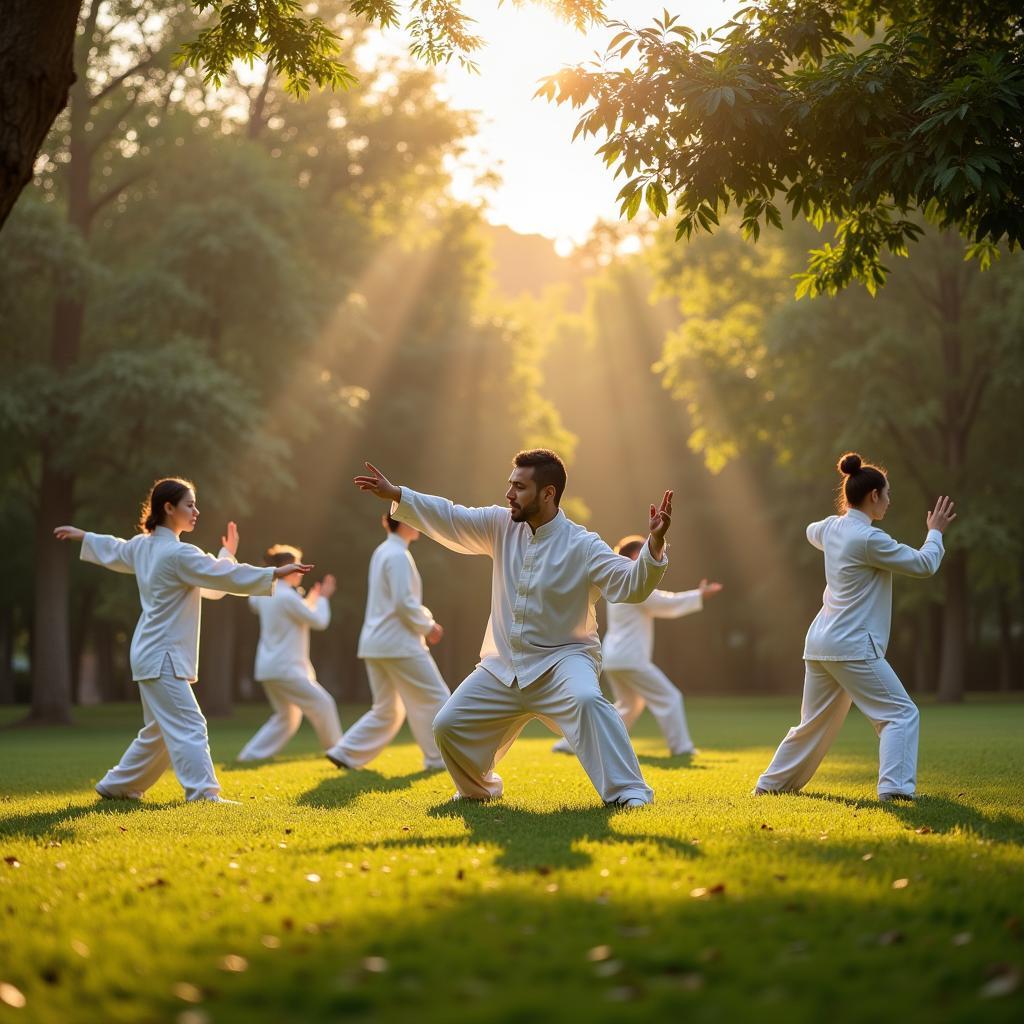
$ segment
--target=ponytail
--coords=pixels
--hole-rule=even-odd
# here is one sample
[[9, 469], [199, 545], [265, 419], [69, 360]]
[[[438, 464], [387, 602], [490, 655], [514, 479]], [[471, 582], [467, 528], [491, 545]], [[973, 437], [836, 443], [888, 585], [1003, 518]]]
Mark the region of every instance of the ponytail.
[[189, 481], [182, 478], [163, 478], [154, 482], [149, 495], [141, 507], [138, 527], [141, 532], [152, 533], [158, 526], [163, 525], [166, 518], [165, 507], [166, 502], [176, 506], [188, 490], [195, 490], [194, 485]]

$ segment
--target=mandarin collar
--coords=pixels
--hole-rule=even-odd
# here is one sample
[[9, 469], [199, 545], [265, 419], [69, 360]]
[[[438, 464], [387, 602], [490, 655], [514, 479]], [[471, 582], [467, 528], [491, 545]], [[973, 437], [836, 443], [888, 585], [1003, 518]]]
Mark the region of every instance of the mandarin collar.
[[158, 524], [153, 531], [153, 536], [166, 540], [171, 540], [179, 543], [180, 538], [169, 528]]
[[533, 535], [536, 539], [544, 539], [557, 531], [563, 523], [567, 521], [563, 511], [559, 508], [554, 518], [537, 529]]
[[408, 551], [409, 546], [409, 542], [407, 539], [400, 536], [395, 532], [390, 532], [386, 539], [386, 542], [394, 542], [400, 545]]
[[854, 521], [858, 521], [870, 525], [872, 524], [872, 518], [859, 509], [853, 508], [849, 508], [846, 513], [847, 517], [852, 517]]

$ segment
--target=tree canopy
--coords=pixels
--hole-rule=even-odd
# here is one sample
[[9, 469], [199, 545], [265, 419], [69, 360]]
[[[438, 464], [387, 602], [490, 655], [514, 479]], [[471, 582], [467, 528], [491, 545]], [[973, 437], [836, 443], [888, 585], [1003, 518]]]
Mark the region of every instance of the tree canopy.
[[969, 254], [988, 264], [1002, 243], [1012, 249], [1024, 242], [1024, 33], [1024, 15], [1017, 3], [997, 2], [983, 7], [960, 0], [757, 0], [716, 30], [700, 34], [668, 14], [641, 29], [619, 21], [603, 60], [552, 75], [538, 93], [583, 109], [576, 135], [605, 135], [598, 154], [626, 180], [619, 195], [623, 215], [634, 218], [644, 201], [656, 217], [676, 210], [678, 238], [716, 229], [727, 210], [739, 210], [745, 236], [756, 240], [763, 225], [782, 228], [785, 215], [832, 227], [833, 237], [810, 251], [797, 294], [833, 293], [856, 279], [872, 292], [887, 279], [887, 256], [903, 256], [922, 233], [921, 216], [963, 235]]

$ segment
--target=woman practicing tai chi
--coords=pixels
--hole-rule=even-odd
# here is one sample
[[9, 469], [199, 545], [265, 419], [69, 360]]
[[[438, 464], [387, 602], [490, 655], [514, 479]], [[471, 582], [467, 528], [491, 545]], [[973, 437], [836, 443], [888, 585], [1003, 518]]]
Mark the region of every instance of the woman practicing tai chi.
[[942, 534], [956, 517], [951, 499], [941, 496], [926, 517], [928, 534], [920, 550], [899, 543], [872, 524], [884, 518], [890, 503], [889, 481], [882, 469], [864, 463], [856, 452], [842, 456], [837, 468], [844, 477], [839, 502], [842, 513], [807, 526], [807, 541], [824, 552], [826, 584], [822, 608], [809, 629], [805, 643], [805, 677], [800, 724], [791, 728], [753, 792], [758, 796], [801, 789], [812, 777], [843, 724], [852, 701], [873, 724], [880, 739], [878, 793], [880, 801], [912, 800], [915, 790], [920, 714], [885, 657], [890, 632], [893, 573], [923, 579], [936, 573], [944, 553]]
[[[668, 744], [671, 756], [697, 754], [688, 730], [682, 693], [653, 661], [654, 639], [654, 620], [680, 618], [703, 610], [704, 598], [721, 592], [722, 584], [703, 579], [697, 589], [679, 592], [656, 590], [640, 604], [606, 604], [607, 628], [602, 640], [602, 662], [604, 675], [615, 698], [615, 706], [629, 732], [646, 707], [649, 708]], [[646, 539], [637, 534], [621, 539], [614, 551], [634, 561], [640, 554]], [[552, 749], [559, 753], [574, 753], [564, 737]]]
[[392, 502], [391, 515], [458, 553], [492, 557], [491, 613], [477, 669], [461, 684], [436, 717], [433, 728], [438, 747], [461, 797], [482, 800], [500, 798], [504, 785], [493, 769], [530, 719], [540, 718], [565, 735], [604, 802], [633, 808], [651, 802], [653, 793], [644, 780], [621, 718], [599, 690], [600, 651], [593, 603], [602, 592], [608, 601], [644, 601], [656, 587], [668, 565], [664, 539], [670, 523], [672, 492], [665, 492], [660, 508], [650, 505], [650, 535], [639, 558], [633, 563], [615, 554], [601, 538], [567, 519], [558, 506], [567, 479], [563, 462], [554, 452], [539, 449], [517, 453], [506, 494], [507, 507], [467, 508], [393, 484], [368, 462], [369, 475], [355, 477], [357, 487]]
[[[250, 762], [272, 757], [281, 751], [299, 728], [304, 714], [308, 718], [324, 751], [338, 742], [343, 734], [337, 707], [332, 696], [317, 680], [309, 655], [311, 630], [325, 631], [331, 620], [329, 600], [336, 591], [336, 578], [329, 573], [304, 596], [299, 589], [303, 574], [296, 572], [283, 578], [271, 597], [248, 597], [249, 608], [260, 617], [260, 633], [256, 653], [254, 677], [262, 686], [274, 710], [272, 715], [242, 749], [237, 758], [238, 762]], [[301, 549], [277, 543], [266, 552], [267, 564], [274, 567], [300, 563], [302, 559]]]
[[179, 538], [194, 529], [199, 517], [194, 488], [188, 481], [170, 477], [156, 482], [143, 508], [139, 534], [128, 541], [84, 531], [73, 526], [58, 526], [53, 533], [58, 539], [82, 541], [81, 559], [137, 578], [142, 609], [132, 640], [130, 656], [133, 679], [139, 683], [145, 724], [119, 762], [95, 787], [101, 798], [140, 799], [171, 764], [188, 800], [235, 803], [222, 798], [210, 754], [206, 724], [191, 687], [197, 678], [201, 597], [220, 598], [226, 593], [241, 595], [270, 595], [276, 579], [311, 570], [311, 565], [289, 564], [278, 567], [259, 567], [235, 562], [239, 532], [230, 521], [217, 559]]

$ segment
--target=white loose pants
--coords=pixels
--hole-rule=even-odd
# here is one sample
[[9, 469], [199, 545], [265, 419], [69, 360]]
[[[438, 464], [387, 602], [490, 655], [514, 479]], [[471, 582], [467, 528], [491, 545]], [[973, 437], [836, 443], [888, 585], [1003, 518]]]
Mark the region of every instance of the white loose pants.
[[316, 733], [321, 746], [325, 750], [337, 743], [343, 737], [336, 702], [321, 684], [304, 676], [297, 676], [292, 678], [260, 681], [274, 710], [273, 714], [239, 753], [237, 761], [244, 762], [269, 758], [281, 751], [298, 729], [305, 713]]
[[601, 692], [595, 667], [587, 656], [569, 655], [525, 689], [516, 682], [508, 687], [480, 666], [455, 691], [434, 721], [434, 734], [446, 766], [463, 798], [496, 799], [503, 794], [503, 782], [493, 769], [529, 721], [537, 717], [564, 735], [602, 799], [609, 804], [635, 798], [651, 803], [654, 793], [645, 783], [621, 718]]
[[841, 728], [851, 704], [855, 704], [872, 723], [879, 737], [879, 762], [878, 795], [915, 793], [919, 727], [919, 712], [885, 658], [865, 661], [807, 661], [800, 724], [790, 729], [757, 785], [762, 789], [772, 791], [795, 791], [801, 789], [812, 777]]
[[432, 656], [426, 651], [416, 655], [392, 658], [366, 658], [365, 663], [373, 700], [372, 708], [350, 728], [343, 738], [327, 751], [328, 755], [354, 768], [363, 766], [375, 758], [395, 737], [407, 716], [413, 737], [423, 753], [426, 769], [437, 769], [445, 767], [431, 728], [435, 717], [451, 695]]
[[220, 789], [211, 758], [206, 721], [199, 707], [191, 684], [175, 676], [169, 656], [165, 656], [159, 679], [138, 682], [143, 709], [144, 725], [117, 765], [106, 773], [99, 785], [112, 796], [140, 796], [153, 785], [170, 764], [189, 801], [217, 798]]
[[[615, 698], [615, 706], [628, 732], [647, 706], [650, 710], [666, 740], [672, 756], [693, 753], [695, 748], [688, 730], [683, 697], [679, 690], [661, 670], [652, 663], [641, 667], [626, 669], [606, 670], [604, 674]], [[558, 752], [573, 752], [564, 737], [554, 746]]]

